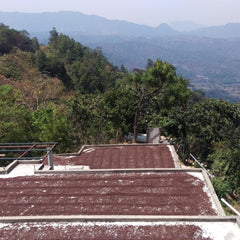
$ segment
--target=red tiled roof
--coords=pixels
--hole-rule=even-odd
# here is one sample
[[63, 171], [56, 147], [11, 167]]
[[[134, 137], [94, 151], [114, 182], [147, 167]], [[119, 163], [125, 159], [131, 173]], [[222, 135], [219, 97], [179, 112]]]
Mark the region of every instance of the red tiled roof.
[[208, 194], [204, 190], [205, 182], [185, 172], [173, 172], [169, 171], [155, 173], [151, 172], [139, 173], [135, 173], [75, 174], [44, 175], [40, 175], [3, 179], [0, 180], [0, 216], [19, 216], [74, 215], [215, 215], [217, 214], [213, 208]]
[[122, 145], [124, 146], [110, 147], [92, 147], [84, 150], [80, 155], [76, 156], [54, 156], [54, 165], [86, 165], [90, 167], [90, 169], [116, 169], [139, 168], [175, 168], [174, 161], [170, 151], [167, 145], [136, 146], [132, 145]]

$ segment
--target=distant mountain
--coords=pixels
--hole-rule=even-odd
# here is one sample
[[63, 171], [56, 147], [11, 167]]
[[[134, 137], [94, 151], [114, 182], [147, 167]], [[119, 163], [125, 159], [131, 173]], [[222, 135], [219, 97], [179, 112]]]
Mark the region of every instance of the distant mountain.
[[203, 24], [198, 24], [191, 21], [176, 21], [171, 23], [170, 22], [170, 27], [177, 31], [182, 32], [192, 31], [195, 30], [206, 27], [207, 26], [201, 25]]
[[221, 26], [217, 26], [207, 27], [192, 31], [188, 32], [188, 34], [192, 35], [203, 36], [213, 38], [240, 38], [240, 23], [228, 23], [228, 24]]
[[107, 58], [116, 65], [120, 66], [123, 64], [130, 69], [137, 68], [144, 69], [148, 58], [153, 60], [160, 59], [167, 61], [174, 65], [177, 69], [177, 72], [185, 78], [189, 79], [192, 86], [195, 88], [204, 90], [207, 94], [207, 96], [218, 98], [219, 97], [233, 101], [240, 101], [240, 39], [214, 39], [195, 36], [173, 36], [171, 37], [159, 37], [148, 39], [130, 39], [120, 42], [115, 41], [104, 42], [104, 39], [96, 38], [94, 44], [94, 39], [81, 39], [82, 42], [93, 48], [98, 46], [102, 47], [102, 51]]
[[179, 33], [172, 28], [167, 24], [165, 23], [160, 24], [156, 29], [155, 27], [155, 31], [159, 33], [159, 35], [164, 36], [171, 36], [179, 34]]
[[135, 37], [139, 37], [146, 36], [144, 37], [163, 36], [177, 34], [178, 32], [172, 29], [166, 24], [162, 24], [155, 28], [149, 26], [141, 25], [136, 24], [125, 21], [113, 20], [108, 20], [102, 17], [91, 15], [86, 15], [79, 12], [69, 12], [61, 11], [63, 12], [27, 13], [12, 13], [0, 12], [0, 21], [9, 26], [18, 30], [24, 29], [31, 33], [42, 32], [48, 32], [54, 27], [60, 32], [64, 33], [71, 32], [86, 35], [115, 35]]
[[33, 13], [12, 13], [0, 12], [0, 22], [18, 30], [26, 30], [31, 34], [31, 38], [37, 36], [41, 43], [48, 43], [49, 32], [54, 26], [58, 32], [66, 34], [85, 45], [93, 48], [97, 47], [101, 47], [104, 54], [114, 65], [121, 66], [123, 63], [128, 69], [139, 68], [145, 68], [148, 57], [153, 60], [160, 59], [167, 61], [176, 66], [178, 73], [182, 74], [184, 78], [190, 79], [190, 83], [196, 88], [202, 89], [212, 96], [230, 99], [226, 97], [228, 93], [232, 100], [240, 97], [240, 23], [230, 23], [224, 26], [206, 27], [198, 29], [199, 25], [188, 22], [175, 23], [175, 29], [182, 31], [173, 30], [174, 24], [169, 25], [164, 23], [157, 27], [153, 27], [131, 23], [126, 21], [110, 20], [96, 16], [83, 14], [79, 12]]
[[215, 38], [240, 38], [240, 23], [230, 23], [223, 26], [204, 27], [201, 25], [188, 21], [171, 22], [170, 26], [165, 23], [160, 24], [158, 27], [152, 27], [144, 25], [135, 24], [130, 22], [117, 20], [109, 20], [105, 18], [93, 15], [88, 15], [78, 12], [62, 11], [60, 12], [28, 13], [10, 12], [0, 12], [0, 22], [10, 26], [12, 28], [19, 30], [26, 30], [33, 35], [34, 34], [46, 38], [46, 34], [54, 27], [60, 32], [78, 35], [113, 36], [111, 35], [130, 37], [152, 37], [173, 36], [186, 34], [191, 35]]
[[60, 12], [28, 13], [10, 12], [0, 12], [0, 22], [10, 26], [12, 28], [19, 30], [27, 30], [31, 35], [38, 36], [40, 40], [45, 39], [50, 30], [54, 27], [60, 32], [69, 34], [70, 35], [78, 35], [112, 36], [137, 37], [153, 37], [174, 36], [186, 34], [188, 35], [209, 37], [214, 38], [240, 38], [240, 23], [230, 23], [223, 26], [204, 27], [201, 25], [188, 21], [173, 22], [169, 25], [165, 23], [160, 24], [158, 27], [152, 27], [144, 25], [135, 24], [130, 22], [117, 20], [109, 20], [105, 18], [93, 15], [88, 15], [78, 12], [62, 11]]

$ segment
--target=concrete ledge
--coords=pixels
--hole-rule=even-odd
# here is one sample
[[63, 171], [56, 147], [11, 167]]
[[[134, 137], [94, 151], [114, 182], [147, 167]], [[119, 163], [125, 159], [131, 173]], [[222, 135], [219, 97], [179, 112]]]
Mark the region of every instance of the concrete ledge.
[[68, 155], [76, 156], [80, 155], [82, 151], [83, 151], [86, 146], [92, 146], [90, 145], [83, 145], [78, 152], [70, 153], [55, 154], [52, 155], [57, 156], [70, 156]]
[[172, 156], [174, 163], [175, 167], [177, 168], [181, 168], [180, 163], [180, 161], [178, 156], [175, 150], [174, 145], [167, 145]]
[[11, 172], [18, 164], [40, 164], [41, 162], [41, 160], [15, 160], [7, 166], [5, 167], [0, 167], [0, 174], [7, 174]]
[[176, 169], [170, 168], [148, 168], [140, 169], [142, 168], [137, 169], [133, 168], [135, 169], [104, 169], [76, 170], [37, 170], [36, 169], [35, 174], [72, 174], [96, 173], [129, 173], [133, 172], [142, 173], [148, 172], [146, 173], [153, 172], [187, 172], [185, 173], [192, 172], [198, 172], [202, 173], [203, 172], [202, 169], [190, 169], [174, 168]]
[[83, 145], [86, 147], [120, 147], [124, 146], [128, 147], [139, 146], [159, 146], [157, 145], [161, 146], [168, 145], [170, 144], [158, 143], [136, 143], [134, 144], [108, 144], [92, 145]]
[[39, 164], [43, 161], [41, 160], [40, 160], [34, 159], [36, 160], [32, 159], [34, 160], [17, 160], [19, 164]]
[[81, 154], [85, 148], [92, 148], [97, 147], [95, 148], [99, 147], [97, 148], [105, 147], [103, 148], [112, 147], [124, 147], [122, 146], [126, 147], [141, 146], [156, 146], [160, 145], [159, 146], [169, 145], [171, 144], [157, 143], [143, 143], [139, 144], [109, 144], [93, 145], [83, 145], [78, 152], [72, 153], [55, 154], [53, 155], [58, 156], [69, 156], [67, 155], [77, 156]]
[[220, 202], [214, 189], [207, 173], [203, 170], [202, 169], [202, 173], [205, 181], [212, 197], [215, 204], [216, 205], [219, 216], [225, 216], [225, 213]]
[[230, 217], [208, 216], [160, 216], [138, 215], [100, 215], [92, 215], [94, 216], [86, 215], [61, 215], [57, 216], [20, 216], [0, 217], [0, 223], [7, 223], [30, 222], [76, 222], [76, 221], [80, 222], [93, 221], [116, 222], [122, 221], [124, 222], [128, 221], [129, 222], [142, 221], [147, 222], [151, 221], [156, 222], [228, 222], [237, 223], [238, 220], [237, 217], [232, 216]]
[[18, 162], [19, 161], [15, 160], [7, 166], [5, 167], [0, 168], [0, 174], [7, 174], [13, 170], [18, 164]]
[[237, 223], [240, 228], [240, 217], [237, 217]]

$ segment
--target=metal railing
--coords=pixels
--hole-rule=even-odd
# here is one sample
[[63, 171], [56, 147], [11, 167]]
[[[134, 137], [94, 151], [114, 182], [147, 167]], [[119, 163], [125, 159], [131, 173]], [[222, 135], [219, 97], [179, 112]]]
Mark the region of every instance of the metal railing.
[[[0, 160], [29, 160], [36, 159], [44, 161], [52, 152], [54, 148], [57, 144], [57, 142], [35, 142], [33, 143], [0, 143], [0, 152], [2, 156], [0, 156]], [[38, 156], [28, 156], [26, 155], [30, 153], [40, 153], [38, 154], [34, 154]], [[5, 156], [9, 154], [12, 153], [18, 156], [16, 156], [11, 157]], [[44, 154], [39, 154], [42, 152]], [[16, 154], [19, 153], [19, 155]]]

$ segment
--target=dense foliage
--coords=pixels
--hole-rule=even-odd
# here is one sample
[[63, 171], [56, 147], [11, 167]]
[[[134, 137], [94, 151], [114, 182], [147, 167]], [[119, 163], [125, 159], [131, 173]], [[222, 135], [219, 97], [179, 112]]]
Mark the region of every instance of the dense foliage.
[[23, 30], [24, 31], [17, 31], [13, 29], [9, 29], [9, 27], [3, 24], [0, 24], [0, 55], [6, 54], [17, 49], [21, 49], [20, 50], [33, 52], [39, 48], [39, 44], [37, 39], [36, 38], [30, 39], [28, 35], [27, 31]]
[[179, 155], [183, 161], [188, 161], [190, 152], [211, 171], [215, 176], [213, 183], [219, 196], [224, 197], [229, 194], [234, 198], [239, 198], [240, 194], [240, 179], [239, 168], [240, 154], [239, 150], [240, 130], [240, 110], [238, 104], [231, 104], [225, 101], [209, 99], [203, 99], [195, 103], [190, 100], [189, 103], [184, 111], [177, 111], [173, 113], [170, 113], [169, 118], [165, 126], [165, 131], [172, 136], [173, 136], [179, 145]]
[[[179, 148], [179, 154], [184, 163], [192, 152], [215, 176], [213, 183], [219, 196], [231, 195], [232, 197], [239, 198], [240, 192], [240, 177], [239, 173], [240, 159], [239, 145], [240, 135], [240, 111], [238, 106], [221, 100], [206, 99], [200, 91], [189, 91], [188, 82], [176, 73], [176, 69], [171, 64], [158, 60], [154, 62], [149, 59], [145, 70], [136, 69], [132, 72], [128, 71], [123, 65], [119, 68], [112, 65], [103, 55], [100, 49], [90, 49], [77, 42], [65, 35], [58, 33], [55, 28], [50, 32], [49, 45], [38, 47], [36, 40], [30, 38], [25, 34], [10, 29], [4, 25], [0, 25], [0, 47], [1, 51], [0, 64], [0, 142], [21, 142], [58, 141], [56, 152], [74, 151], [79, 145], [86, 144], [115, 143], [124, 141], [124, 136], [133, 131], [136, 137], [137, 132], [145, 132], [148, 127], [160, 126], [163, 134], [174, 139]], [[8, 47], [4, 46], [5, 42], [9, 43]], [[3, 33], [9, 31], [9, 35]]]
[[[12, 45], [13, 51], [6, 52], [0, 57], [1, 109], [2, 118], [1, 125], [1, 142], [46, 141], [58, 141], [57, 152], [61, 152], [72, 151], [81, 144], [89, 143], [106, 143], [104, 142], [123, 140], [123, 136], [131, 131], [135, 100], [134, 93], [131, 88], [119, 87], [120, 85], [116, 88], [116, 82], [120, 83], [125, 76], [129, 72], [123, 72], [108, 62], [99, 49], [90, 49], [84, 46], [65, 35], [59, 33], [54, 29], [50, 32], [49, 45], [40, 47], [33, 52], [32, 49], [22, 49], [18, 44]], [[20, 42], [16, 36], [15, 42]], [[19, 132], [15, 138], [16, 132]]]

